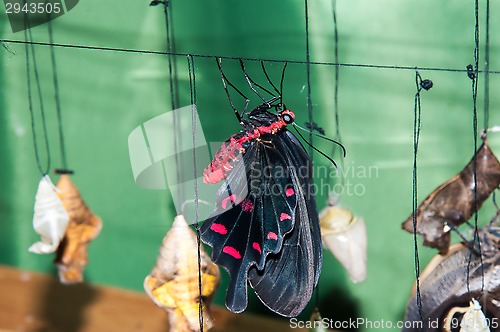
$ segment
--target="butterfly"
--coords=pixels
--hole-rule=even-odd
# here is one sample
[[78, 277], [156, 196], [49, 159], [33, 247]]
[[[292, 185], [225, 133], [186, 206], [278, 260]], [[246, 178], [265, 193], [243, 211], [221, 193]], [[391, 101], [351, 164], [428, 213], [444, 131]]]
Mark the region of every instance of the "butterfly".
[[[204, 171], [203, 182], [213, 184], [223, 182], [216, 195], [216, 209], [201, 227], [201, 240], [213, 248], [212, 260], [226, 269], [230, 276], [230, 281], [226, 295], [226, 308], [238, 314], [246, 309], [248, 300], [247, 281], [264, 305], [274, 312], [287, 317], [297, 316], [309, 302], [320, 275], [322, 260], [322, 247], [318, 212], [312, 189], [312, 161], [297, 137], [286, 128], [295, 121], [295, 115], [282, 104], [273, 105], [267, 102], [250, 111], [240, 122], [244, 129], [224, 142], [209, 165]], [[270, 111], [274, 107], [276, 112]]]

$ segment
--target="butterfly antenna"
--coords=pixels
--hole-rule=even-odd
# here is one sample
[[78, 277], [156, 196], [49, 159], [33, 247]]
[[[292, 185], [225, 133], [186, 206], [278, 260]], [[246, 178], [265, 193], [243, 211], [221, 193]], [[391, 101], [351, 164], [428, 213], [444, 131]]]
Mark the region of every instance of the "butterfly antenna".
[[265, 103], [267, 103], [266, 99], [254, 88], [254, 85], [261, 89], [262, 90], [268, 93], [269, 95], [274, 96], [274, 94], [254, 81], [248, 74], [245, 67], [244, 63], [242, 59], [240, 59], [240, 65], [243, 72], [246, 80], [251, 90]]
[[[494, 216], [487, 225], [490, 226], [494, 225], [497, 221], [497, 220], [500, 215], [500, 209], [497, 203], [496, 198], [496, 191], [494, 191], [492, 195], [492, 199], [493, 203], [494, 204], [497, 211], [496, 212]], [[499, 189], [498, 187], [495, 189]]]
[[489, 227], [493, 226], [494, 225], [498, 224], [498, 219], [500, 216], [500, 210], [497, 210], [495, 214], [488, 224], [486, 225]]
[[335, 140], [329, 138], [323, 135], [318, 134], [312, 131], [302, 127], [295, 123], [293, 123], [294, 127], [296, 127], [306, 132], [316, 136], [333, 143], [337, 144], [342, 149], [343, 153], [343, 157], [345, 158], [346, 154], [346, 150], [344, 146], [339, 142]]
[[[492, 197], [493, 202], [497, 210], [500, 210], [500, 208], [497, 203], [496, 198], [496, 191], [494, 191]], [[498, 187], [495, 189], [499, 189]]]
[[[216, 60], [219, 71], [221, 75], [221, 79], [223, 84], [224, 89], [228, 98], [230, 104], [237, 118], [239, 123], [242, 123], [242, 117], [245, 113], [248, 106], [250, 100], [237, 88], [228, 80], [224, 73], [222, 69], [222, 60], [219, 56]], [[237, 93], [245, 99], [245, 105], [240, 115], [232, 100], [231, 96], [227, 87], [227, 85], [231, 86]]]
[[326, 158], [337, 168], [337, 165], [335, 161], [330, 157], [323, 152], [318, 149], [315, 147], [305, 139], [303, 135], [295, 128], [295, 129], [297, 133], [302, 139], [308, 145], [317, 152], [324, 156]]

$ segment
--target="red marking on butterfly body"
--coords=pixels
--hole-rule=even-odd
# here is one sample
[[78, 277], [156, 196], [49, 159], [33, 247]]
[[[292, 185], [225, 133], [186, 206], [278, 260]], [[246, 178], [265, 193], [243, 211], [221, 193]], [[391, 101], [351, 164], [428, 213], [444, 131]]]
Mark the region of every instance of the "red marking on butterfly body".
[[232, 203], [234, 203], [236, 199], [236, 195], [234, 194], [233, 194], [229, 196], [224, 199], [223, 199], [221, 204], [224, 209], [228, 208], [227, 207], [227, 204], [229, 200]]
[[222, 251], [227, 254], [228, 254], [233, 257], [237, 259], [241, 259], [242, 256], [241, 255], [234, 247], [229, 246], [225, 246]]
[[219, 182], [225, 178], [226, 173], [230, 171], [233, 167], [230, 163], [240, 160], [241, 156], [245, 152], [244, 143], [255, 139], [265, 134], [277, 134], [279, 130], [280, 130], [288, 125], [283, 119], [283, 115], [287, 115], [294, 119], [296, 118], [293, 112], [289, 110], [285, 110], [281, 114], [277, 115], [278, 120], [273, 122], [268, 126], [256, 126], [253, 130], [233, 135], [229, 140], [225, 141], [216, 153], [214, 158], [209, 165], [205, 168], [203, 180], [206, 183], [214, 184]]
[[291, 216], [285, 213], [281, 213], [280, 217], [280, 221], [289, 220], [291, 219]]
[[232, 136], [228, 141], [224, 142], [216, 153], [214, 158], [208, 167], [205, 168], [203, 181], [206, 183], [216, 183], [220, 181], [225, 178], [225, 174], [234, 167], [229, 163], [238, 159], [240, 153], [244, 152], [242, 145], [243, 144]]
[[277, 234], [273, 232], [269, 232], [267, 235], [267, 239], [275, 240], [279, 239], [278, 238]]
[[261, 254], [262, 254], [261, 247], [260, 247], [259, 243], [255, 242], [253, 242], [252, 247]]
[[215, 223], [213, 223], [210, 227], [211, 230], [215, 232], [223, 235], [227, 234], [227, 230], [225, 226], [221, 224]]

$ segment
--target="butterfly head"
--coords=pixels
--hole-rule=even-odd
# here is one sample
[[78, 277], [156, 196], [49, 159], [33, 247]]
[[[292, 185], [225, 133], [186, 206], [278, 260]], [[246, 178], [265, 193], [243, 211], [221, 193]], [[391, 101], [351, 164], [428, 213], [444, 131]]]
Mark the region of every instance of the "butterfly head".
[[280, 115], [284, 122], [288, 125], [293, 123], [295, 119], [295, 116], [293, 112], [289, 110], [283, 110]]

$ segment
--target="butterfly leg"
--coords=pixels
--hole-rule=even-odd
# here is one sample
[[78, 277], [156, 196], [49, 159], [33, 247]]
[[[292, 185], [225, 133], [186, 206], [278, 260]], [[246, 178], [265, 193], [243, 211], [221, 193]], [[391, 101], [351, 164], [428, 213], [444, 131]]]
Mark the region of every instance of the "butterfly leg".
[[277, 98], [272, 101], [271, 103], [275, 102], [273, 101], [279, 100], [279, 102], [275, 107], [277, 111], [282, 111], [286, 109], [286, 107], [283, 103], [282, 99], [283, 95], [283, 84], [285, 75], [285, 71], [287, 66], [287, 62], [284, 62], [281, 75], [280, 86], [279, 90], [270, 78], [265, 67], [265, 65], [264, 61], [261, 61], [261, 66], [265, 76], [269, 84], [273, 87], [274, 91], [278, 94]]
[[477, 255], [478, 255], [479, 257], [480, 253], [475, 246], [474, 248], [474, 244], [475, 240], [471, 241], [464, 236], [458, 229], [456, 226], [451, 223], [446, 223], [446, 227], [447, 226], [461, 237], [464, 242], [464, 245], [472, 251]]
[[273, 88], [276, 93], [277, 93], [279, 98], [281, 98], [281, 93], [273, 83], [270, 78], [265, 67], [265, 64], [263, 60], [261, 60], [261, 66], [264, 74], [268, 82]]
[[269, 108], [271, 107], [270, 103], [255, 89], [254, 85], [274, 97], [275, 97], [273, 93], [259, 84], [254, 81], [248, 74], [246, 71], [245, 64], [244, 66], [243, 60], [240, 59], [240, 65], [244, 75], [249, 87], [268, 107]]
[[[215, 59], [221, 76], [222, 83], [230, 104], [234, 112], [237, 119], [240, 124], [244, 124], [242, 118], [245, 113], [248, 106], [250, 100], [237, 88], [228, 80], [222, 69], [222, 60], [220, 57]], [[227, 85], [228, 85], [234, 89], [237, 93], [245, 99], [245, 105], [241, 113], [238, 111], [233, 102], [231, 96], [227, 87]]]

